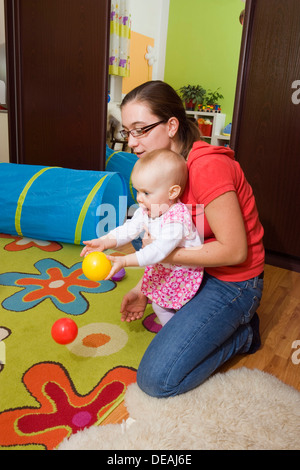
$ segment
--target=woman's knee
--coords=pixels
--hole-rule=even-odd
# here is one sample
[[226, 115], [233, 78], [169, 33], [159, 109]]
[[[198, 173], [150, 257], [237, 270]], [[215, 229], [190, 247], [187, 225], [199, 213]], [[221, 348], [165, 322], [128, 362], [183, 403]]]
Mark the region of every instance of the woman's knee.
[[154, 364], [155, 361], [151, 361], [151, 354], [148, 361], [148, 356], [147, 351], [141, 362], [137, 372], [137, 383], [140, 389], [148, 395], [154, 397], [158, 398], [162, 398], [171, 396], [175, 396], [177, 394], [176, 387], [170, 387], [166, 380], [167, 375], [168, 375], [163, 363], [159, 364], [158, 363]]
[[159, 398], [163, 396], [163, 391], [161, 386], [158, 382], [158, 378], [155, 373], [154, 375], [148, 370], [144, 368], [142, 364], [141, 364], [137, 372], [137, 383], [140, 389], [148, 395], [152, 396], [153, 397]]

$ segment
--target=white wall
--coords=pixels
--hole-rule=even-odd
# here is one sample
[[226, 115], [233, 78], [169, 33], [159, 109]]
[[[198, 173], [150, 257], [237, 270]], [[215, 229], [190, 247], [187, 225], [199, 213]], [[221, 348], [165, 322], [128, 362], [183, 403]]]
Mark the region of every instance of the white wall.
[[[129, 9], [131, 16], [131, 29], [135, 32], [150, 37], [154, 39], [154, 47], [156, 60], [153, 65], [152, 72], [152, 80], [164, 80], [165, 60], [167, 36], [169, 13], [169, 6], [170, 0], [129, 0]], [[112, 103], [119, 103], [122, 99], [122, 77], [110, 76], [110, 81], [109, 86]]]
[[153, 80], [158, 79], [163, 80], [164, 78], [165, 58], [167, 35], [169, 12], [169, 4], [170, 0], [130, 0], [130, 9], [132, 17], [132, 30], [138, 33], [154, 38], [155, 44], [155, 51], [157, 60], [154, 62], [152, 76]]

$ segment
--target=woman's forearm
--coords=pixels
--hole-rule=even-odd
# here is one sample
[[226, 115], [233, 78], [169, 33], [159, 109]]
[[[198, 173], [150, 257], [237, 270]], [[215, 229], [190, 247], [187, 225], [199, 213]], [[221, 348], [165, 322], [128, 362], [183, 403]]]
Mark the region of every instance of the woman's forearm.
[[166, 263], [183, 265], [208, 267], [227, 266], [239, 264], [246, 260], [247, 252], [242, 246], [241, 248], [235, 247], [229, 247], [224, 245], [217, 241], [213, 241], [205, 244], [199, 247], [187, 248], [177, 248], [162, 262]]
[[141, 291], [143, 278], [141, 278], [139, 282], [138, 281], [137, 285], [132, 289], [135, 290], [140, 293]]
[[178, 264], [194, 266], [211, 267], [228, 266], [240, 264], [246, 260], [248, 250], [247, 239], [244, 222], [237, 197], [234, 191], [229, 191], [215, 199], [205, 207], [205, 213], [211, 230], [215, 237], [214, 241], [204, 244], [199, 247], [187, 248], [178, 248], [168, 256], [164, 262], [168, 262], [172, 264]]

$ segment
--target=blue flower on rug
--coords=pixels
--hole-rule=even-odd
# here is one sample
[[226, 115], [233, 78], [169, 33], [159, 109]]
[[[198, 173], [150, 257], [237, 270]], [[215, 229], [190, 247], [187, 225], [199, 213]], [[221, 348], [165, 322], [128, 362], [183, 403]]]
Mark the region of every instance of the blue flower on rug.
[[77, 263], [69, 268], [52, 258], [40, 260], [33, 266], [39, 271], [39, 274], [32, 274], [11, 272], [0, 275], [0, 285], [18, 287], [23, 289], [2, 301], [2, 306], [7, 310], [19, 312], [31, 309], [46, 299], [50, 299], [58, 309], [67, 314], [80, 315], [87, 311], [89, 304], [81, 292], [98, 293], [102, 293], [107, 292], [115, 288], [116, 284], [111, 280], [98, 282], [88, 280], [84, 275], [81, 268], [81, 263]]

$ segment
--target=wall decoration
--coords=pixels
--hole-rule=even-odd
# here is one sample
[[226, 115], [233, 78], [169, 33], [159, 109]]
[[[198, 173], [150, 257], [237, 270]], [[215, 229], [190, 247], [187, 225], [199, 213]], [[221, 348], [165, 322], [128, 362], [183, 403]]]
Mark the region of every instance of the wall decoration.
[[148, 62], [148, 66], [153, 66], [154, 62], [157, 60], [155, 48], [150, 45], [148, 45], [147, 48], [147, 53], [145, 54], [145, 58]]
[[149, 67], [147, 61], [145, 57], [145, 53], [149, 44], [154, 50], [154, 38], [132, 31], [131, 30], [130, 59], [130, 64], [131, 70], [130, 77], [124, 77], [122, 87], [122, 93], [126, 94], [134, 88], [139, 85], [143, 83], [152, 79], [152, 67]]

